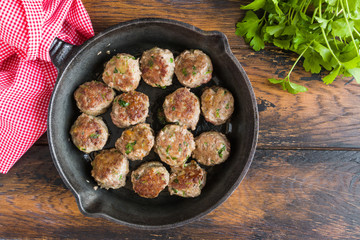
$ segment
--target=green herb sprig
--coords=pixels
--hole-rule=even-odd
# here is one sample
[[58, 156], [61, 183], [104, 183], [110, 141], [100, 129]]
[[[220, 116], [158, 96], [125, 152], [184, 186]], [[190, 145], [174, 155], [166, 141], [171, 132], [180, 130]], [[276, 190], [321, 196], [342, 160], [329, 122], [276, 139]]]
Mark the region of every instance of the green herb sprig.
[[129, 106], [129, 103], [121, 99], [119, 99], [118, 102], [119, 105], [123, 107], [125, 107]]
[[222, 158], [223, 156], [223, 152], [226, 151], [226, 146], [224, 145], [223, 144], [222, 148], [219, 149], [218, 152], [219, 157]]
[[130, 154], [133, 150], [133, 148], [136, 143], [136, 141], [132, 142], [130, 142], [126, 144], [125, 149], [126, 149], [125, 153], [128, 154]]
[[337, 76], [352, 77], [360, 84], [360, 56], [359, 52], [360, 34], [360, 0], [255, 0], [251, 3], [241, 7], [241, 9], [248, 10], [241, 22], [237, 22], [236, 34], [245, 38], [245, 39], [256, 52], [264, 48], [266, 43], [270, 43], [282, 49], [292, 51], [298, 54], [299, 56], [284, 79], [278, 79], [272, 78], [268, 80], [272, 83], [281, 85], [283, 89], [294, 94], [307, 91], [306, 87], [294, 83], [290, 81], [290, 76], [296, 64], [303, 58], [303, 66], [305, 70], [314, 73], [319, 73], [323, 68], [330, 72], [322, 79], [325, 84], [330, 84], [335, 80]]

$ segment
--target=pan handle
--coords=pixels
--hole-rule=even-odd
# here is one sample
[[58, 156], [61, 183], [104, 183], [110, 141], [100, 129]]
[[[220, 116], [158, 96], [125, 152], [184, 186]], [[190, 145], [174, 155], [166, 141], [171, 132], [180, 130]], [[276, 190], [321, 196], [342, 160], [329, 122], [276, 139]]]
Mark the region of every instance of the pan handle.
[[74, 50], [78, 47], [77, 46], [67, 43], [63, 41], [58, 38], [55, 38], [50, 47], [50, 51], [49, 52], [52, 62], [58, 70], [59, 71], [64, 67], [65, 67], [70, 55], [76, 51]]

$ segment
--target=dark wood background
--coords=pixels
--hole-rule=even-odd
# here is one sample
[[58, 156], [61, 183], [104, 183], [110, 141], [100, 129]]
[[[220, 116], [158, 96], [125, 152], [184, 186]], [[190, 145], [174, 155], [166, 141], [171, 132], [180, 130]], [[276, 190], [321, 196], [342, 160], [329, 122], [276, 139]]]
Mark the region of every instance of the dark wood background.
[[333, 85], [327, 86], [321, 82], [321, 75], [311, 75], [298, 66], [292, 75], [292, 81], [307, 85], [309, 92], [296, 95], [291, 95], [268, 83], [267, 78], [282, 77], [290, 68], [297, 56], [270, 46], [259, 52], [254, 52], [243, 40], [234, 34], [236, 22], [244, 16], [244, 12], [238, 8], [249, 1], [204, 0], [82, 0], [91, 18], [96, 33], [122, 21], [145, 17], [160, 17], [183, 21], [205, 30], [217, 30], [226, 34], [233, 52], [245, 69], [252, 83], [257, 99], [260, 118], [260, 128], [258, 146], [253, 163], [245, 179], [227, 201], [208, 215], [188, 225], [165, 231], [147, 231], [135, 230], [103, 219], [85, 217], [79, 211], [73, 196], [63, 183], [52, 162], [45, 133], [15, 165], [6, 175], [0, 175], [0, 238], [11, 239], [27, 238], [114, 239], [360, 239], [360, 233], [360, 109], [358, 105], [360, 98], [360, 86], [353, 81], [337, 79]]

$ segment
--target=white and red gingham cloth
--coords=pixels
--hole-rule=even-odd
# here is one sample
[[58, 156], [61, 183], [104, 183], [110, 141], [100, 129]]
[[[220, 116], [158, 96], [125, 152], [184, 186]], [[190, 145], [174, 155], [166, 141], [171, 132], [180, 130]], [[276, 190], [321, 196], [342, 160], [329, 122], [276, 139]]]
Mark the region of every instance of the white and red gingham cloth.
[[83, 5], [81, 0], [0, 0], [0, 173], [6, 173], [15, 163], [46, 130], [47, 111], [50, 98], [57, 76], [57, 72], [50, 59], [49, 50], [52, 41], [57, 37], [69, 43], [78, 45], [94, 35], [94, 33], [90, 19]]

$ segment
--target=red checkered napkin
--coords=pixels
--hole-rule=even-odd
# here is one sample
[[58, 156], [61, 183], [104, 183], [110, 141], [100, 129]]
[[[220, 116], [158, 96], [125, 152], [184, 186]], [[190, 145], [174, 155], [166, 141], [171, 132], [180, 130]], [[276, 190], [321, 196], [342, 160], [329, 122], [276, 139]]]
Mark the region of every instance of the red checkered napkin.
[[52, 41], [57, 37], [69, 43], [78, 45], [94, 35], [90, 19], [83, 5], [81, 0], [0, 0], [0, 172], [5, 174], [46, 130], [47, 111], [50, 98], [56, 80], [57, 72], [50, 59], [49, 50]]

